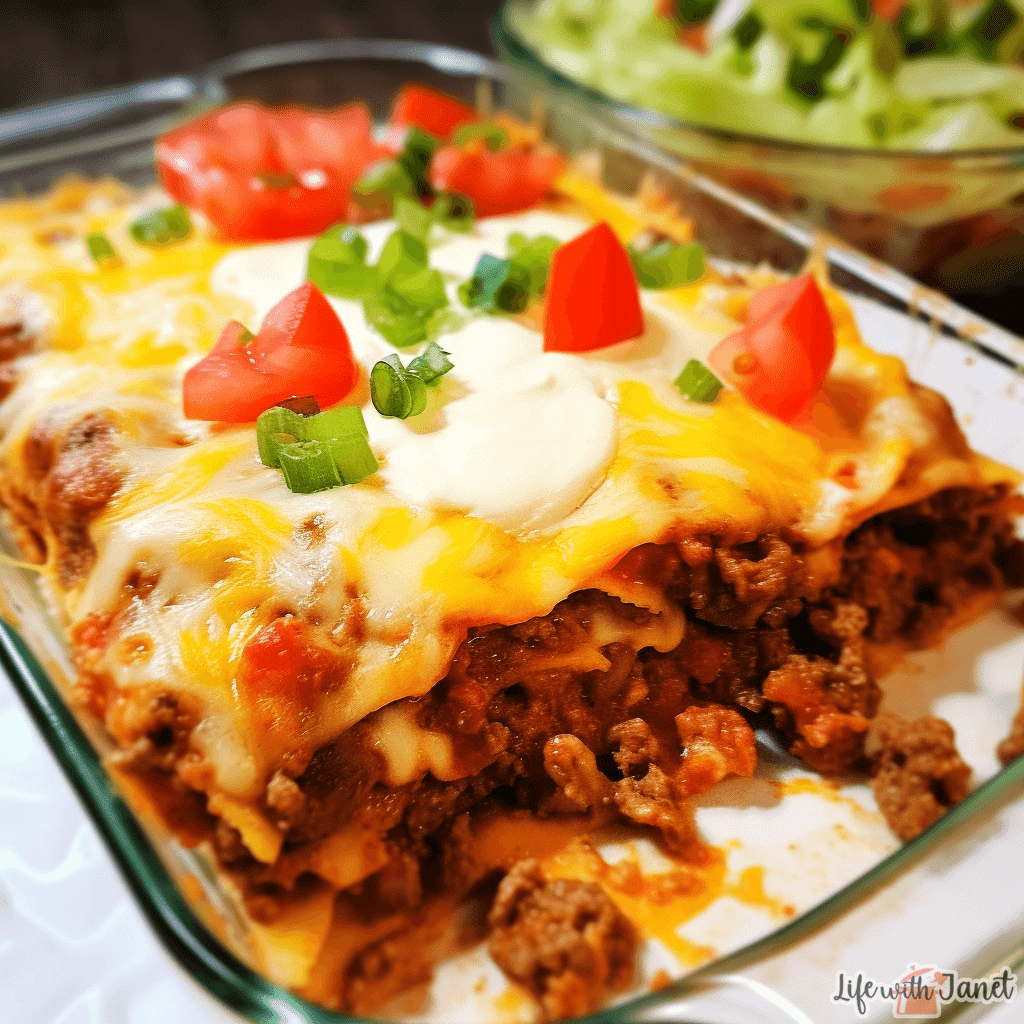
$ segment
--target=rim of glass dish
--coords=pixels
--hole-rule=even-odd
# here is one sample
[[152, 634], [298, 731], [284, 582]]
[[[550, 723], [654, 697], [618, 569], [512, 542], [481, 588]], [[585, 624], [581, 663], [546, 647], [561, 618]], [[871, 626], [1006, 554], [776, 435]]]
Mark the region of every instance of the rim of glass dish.
[[[373, 1024], [372, 1019], [328, 1010], [273, 984], [237, 959], [206, 927], [183, 898], [143, 828], [104, 771], [98, 753], [71, 712], [56, 685], [12, 626], [0, 617], [0, 667], [5, 669], [48, 745], [98, 829], [135, 900], [166, 949], [191, 976], [230, 1009], [259, 1024]], [[826, 926], [933, 851], [970, 819], [1014, 796], [1024, 785], [1024, 756], [998, 772], [922, 834], [808, 910], [764, 936], [681, 977], [663, 989], [577, 1019], [577, 1024], [629, 1024], [650, 1008], [669, 1005], [692, 990], [780, 952]], [[519, 72], [482, 55], [452, 47], [405, 41], [348, 39], [289, 44], [251, 49], [215, 62], [195, 76], [204, 96], [226, 98], [225, 77], [288, 64], [350, 59], [415, 61], [457, 75], [486, 77], [504, 84], [516, 79]], [[1010, 351], [998, 343], [993, 349], [956, 329], [961, 308], [947, 299], [934, 308], [917, 284], [891, 270], [880, 277], [872, 260], [844, 249], [829, 248], [828, 259], [902, 302], [901, 282], [913, 288], [918, 310], [954, 328], [956, 340], [1022, 373], [1021, 361], [1012, 359], [1021, 340], [973, 316], [967, 320], [996, 331], [996, 339], [1014, 343]], [[693, 178], [704, 190], [808, 249], [811, 236], [756, 204], [705, 178]], [[666, 170], [679, 170], [633, 140], [623, 140], [605, 120], [595, 117], [598, 127]]]
[[683, 130], [706, 134], [725, 142], [778, 150], [793, 155], [821, 155], [842, 158], [891, 158], [939, 164], [954, 161], [997, 164], [1024, 169], [1020, 163], [1024, 158], [1024, 146], [936, 151], [857, 147], [813, 143], [735, 131], [687, 120], [650, 108], [643, 107], [615, 98], [591, 85], [575, 80], [544, 60], [533, 46], [518, 32], [509, 19], [509, 12], [527, 8], [537, 0], [506, 0], [490, 23], [492, 39], [500, 56], [505, 57], [504, 47], [511, 60], [522, 63], [526, 69], [560, 89], [577, 95], [592, 104], [596, 104], [628, 123], [650, 129]]

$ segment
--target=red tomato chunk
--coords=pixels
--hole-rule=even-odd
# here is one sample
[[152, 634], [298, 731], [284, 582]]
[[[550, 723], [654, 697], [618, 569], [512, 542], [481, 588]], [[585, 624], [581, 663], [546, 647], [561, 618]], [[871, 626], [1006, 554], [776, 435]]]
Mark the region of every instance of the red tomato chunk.
[[544, 349], [550, 351], [582, 352], [601, 348], [640, 336], [645, 329], [637, 282], [628, 255], [617, 237], [607, 223], [602, 222], [558, 248], [553, 255], [547, 287], [544, 332]]
[[834, 329], [825, 301], [813, 276], [808, 274], [761, 290], [750, 299], [745, 326], [726, 338], [711, 352], [709, 361], [713, 369], [730, 382], [754, 405], [773, 416], [786, 421], [793, 421], [802, 415], [814, 401], [821, 389], [835, 353]]
[[358, 373], [346, 330], [326, 298], [314, 284], [307, 282], [278, 302], [268, 313], [258, 334], [254, 338], [239, 322], [230, 322], [209, 354], [186, 373], [183, 383], [183, 405], [186, 418], [232, 422], [254, 422], [261, 412], [286, 399], [298, 395], [313, 395], [322, 409], [336, 404], [352, 390]]
[[393, 155], [389, 149], [375, 141], [369, 112], [362, 103], [353, 103], [328, 111], [314, 111], [295, 106], [269, 109], [252, 102], [231, 103], [162, 136], [156, 146], [157, 167], [163, 186], [175, 199], [204, 213], [226, 239], [241, 241], [268, 240], [314, 234], [341, 220], [365, 220], [363, 208], [351, 200], [350, 187], [370, 164]]

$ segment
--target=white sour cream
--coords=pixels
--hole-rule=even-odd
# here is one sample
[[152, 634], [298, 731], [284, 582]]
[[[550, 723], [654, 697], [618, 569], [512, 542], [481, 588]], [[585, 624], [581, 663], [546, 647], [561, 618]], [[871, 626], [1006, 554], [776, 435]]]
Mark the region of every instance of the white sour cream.
[[[425, 413], [404, 421], [382, 417], [368, 404], [363, 407], [372, 445], [381, 460], [380, 475], [391, 492], [413, 505], [462, 511], [510, 531], [527, 532], [553, 526], [579, 507], [600, 483], [616, 452], [615, 381], [625, 376], [672, 378], [682, 364], [681, 338], [688, 335], [675, 323], [666, 331], [664, 311], [647, 308], [647, 331], [642, 338], [585, 357], [543, 351], [542, 335], [507, 317], [479, 316], [439, 340], [455, 366], [431, 392]], [[239, 249], [223, 258], [213, 272], [213, 287], [252, 304], [255, 329], [272, 306], [304, 280], [309, 239]], [[588, 227], [580, 218], [533, 210], [523, 214], [480, 221], [471, 235], [455, 235], [430, 250], [430, 265], [448, 276], [452, 310], [465, 312], [456, 295], [457, 285], [470, 277], [482, 252], [504, 256], [509, 233], [551, 234], [564, 242]], [[364, 371], [396, 349], [367, 325], [359, 302], [331, 298]], [[365, 228], [373, 262], [393, 225], [389, 221]], [[687, 353], [705, 348], [690, 330]], [[399, 352], [404, 362], [420, 351], [419, 347]]]

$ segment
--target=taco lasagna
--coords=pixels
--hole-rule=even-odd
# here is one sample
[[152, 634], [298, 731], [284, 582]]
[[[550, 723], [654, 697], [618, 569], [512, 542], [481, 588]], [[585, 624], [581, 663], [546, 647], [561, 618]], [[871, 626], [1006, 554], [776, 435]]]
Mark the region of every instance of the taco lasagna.
[[[531, 128], [413, 90], [402, 97], [383, 143], [360, 106], [325, 115], [236, 104], [170, 136], [159, 151], [166, 193], [77, 181], [0, 208], [0, 501], [24, 555], [34, 562], [77, 659], [74, 699], [117, 743], [110, 770], [143, 815], [155, 815], [187, 844], [206, 843], [250, 919], [258, 958], [271, 977], [328, 1006], [368, 1011], [423, 974], [439, 921], [479, 885], [506, 873], [490, 914], [492, 955], [554, 1018], [584, 1012], [630, 978], [637, 928], [591, 883], [547, 879], [516, 843], [533, 821], [626, 822], [656, 834], [677, 860], [701, 857], [688, 799], [757, 765], [753, 724], [768, 723], [809, 767], [831, 774], [865, 767], [864, 739], [880, 702], [870, 652], [891, 643], [922, 647], [1022, 577], [1013, 519], [1015, 474], [970, 451], [943, 397], [910, 381], [901, 362], [865, 347], [845, 300], [818, 273], [788, 281], [765, 269], [719, 271], [703, 259], [688, 219], [655, 187], [627, 201], [545, 145]], [[964, 781], [931, 779], [923, 824], [940, 814]], [[349, 164], [337, 167], [315, 146], [330, 134]]]

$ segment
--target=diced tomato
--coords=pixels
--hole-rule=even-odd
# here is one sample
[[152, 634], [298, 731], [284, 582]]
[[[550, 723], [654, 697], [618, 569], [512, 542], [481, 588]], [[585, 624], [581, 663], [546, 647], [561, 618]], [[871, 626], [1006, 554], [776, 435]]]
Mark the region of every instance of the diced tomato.
[[254, 339], [239, 322], [230, 321], [209, 354], [185, 374], [183, 385], [184, 416], [192, 419], [243, 422], [254, 422], [262, 411], [295, 395], [314, 395], [322, 409], [334, 405], [351, 391], [358, 373], [346, 330], [327, 300], [316, 286], [308, 281], [276, 304], [268, 313], [259, 332]]
[[390, 116], [390, 126], [400, 129], [416, 126], [442, 141], [447, 140], [452, 132], [460, 126], [478, 120], [477, 111], [472, 107], [444, 93], [420, 84], [408, 84], [395, 97]]
[[769, 414], [786, 421], [796, 420], [814, 400], [821, 389], [835, 353], [834, 329], [827, 307], [813, 276], [808, 274], [789, 281], [762, 289], [751, 298], [744, 327], [726, 338], [711, 352], [709, 359], [712, 368], [729, 381], [753, 404]]
[[465, 196], [472, 201], [476, 217], [486, 217], [516, 212], [535, 206], [551, 188], [565, 166], [565, 158], [552, 147], [545, 145], [531, 147], [517, 146], [493, 152], [479, 141], [462, 148], [451, 146], [442, 147], [435, 152], [430, 169], [431, 182], [435, 189]]
[[337, 669], [337, 660], [319, 643], [309, 624], [290, 616], [275, 620], [255, 635], [242, 652], [236, 675], [237, 697], [252, 711], [254, 724], [260, 731], [270, 754], [279, 754], [286, 765], [294, 754], [301, 738], [310, 725], [312, 712], [323, 694], [330, 687], [332, 674]]
[[894, 22], [906, 5], [906, 0], [871, 0], [871, 7], [873, 11], [878, 17], [887, 22]]
[[644, 322], [636, 279], [628, 256], [618, 238], [606, 222], [602, 222], [557, 249], [553, 254], [547, 285], [544, 330], [544, 350], [586, 352], [640, 336], [644, 330]]
[[161, 136], [156, 145], [157, 166], [164, 188], [177, 200], [204, 213], [225, 238], [243, 241], [265, 240], [315, 234], [350, 214], [350, 187], [369, 165], [394, 154], [375, 140], [369, 111], [359, 102], [328, 111], [313, 111], [295, 106], [268, 109], [251, 102], [230, 103]]

